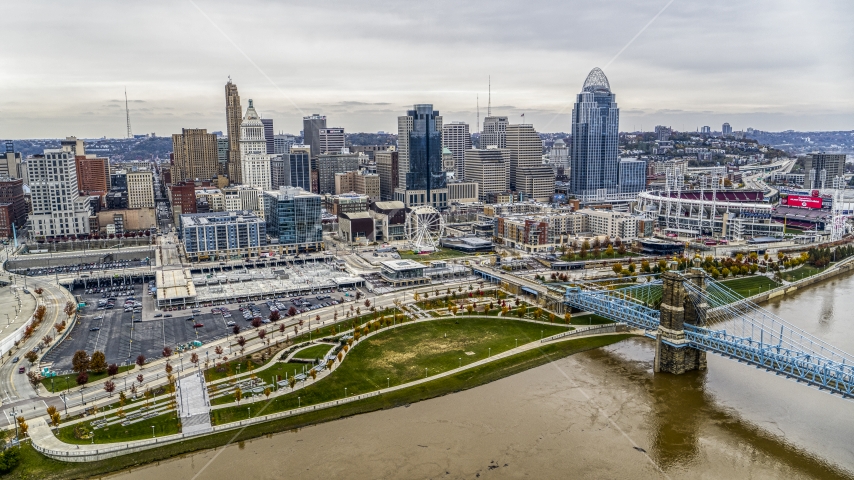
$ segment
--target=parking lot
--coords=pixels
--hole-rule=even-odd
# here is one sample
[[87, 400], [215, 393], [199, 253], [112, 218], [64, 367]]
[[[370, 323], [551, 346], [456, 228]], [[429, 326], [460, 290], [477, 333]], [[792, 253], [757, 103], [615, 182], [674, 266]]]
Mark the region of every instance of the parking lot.
[[81, 263], [72, 265], [36, 267], [15, 269], [10, 271], [19, 275], [36, 276], [40, 276], [70, 273], [82, 273], [89, 272], [96, 273], [106, 270], [110, 270], [140, 267], [149, 265], [149, 261], [145, 258], [134, 260], [121, 260], [103, 263]]
[[[147, 285], [114, 286], [119, 290], [109, 292], [105, 298], [116, 297], [114, 308], [98, 307], [99, 300], [105, 300], [104, 293], [89, 293], [79, 288], [72, 292], [86, 302], [87, 306], [81, 310], [81, 318], [65, 340], [43, 358], [42, 362], [53, 362], [52, 369], [60, 373], [71, 371], [71, 360], [76, 350], [84, 350], [91, 355], [96, 349], [104, 352], [108, 363], [121, 365], [134, 363], [140, 354], [149, 359], [161, 358], [163, 347], [169, 346], [174, 351], [179, 344], [184, 344], [197, 340], [206, 344], [233, 334], [233, 327], [227, 326], [230, 321], [244, 329], [250, 328], [253, 315], [245, 319], [237, 304], [227, 306], [229, 318], [220, 313], [211, 313], [211, 307], [201, 309], [168, 312], [155, 311], [151, 296], [147, 295]], [[280, 313], [282, 323], [288, 326], [298, 322], [298, 318], [286, 318], [290, 307], [305, 311], [303, 319], [314, 318], [311, 312], [321, 305], [347, 298], [355, 298], [355, 291], [341, 292], [330, 292], [303, 298], [295, 303], [296, 297], [277, 300], [285, 307]], [[123, 306], [128, 297], [127, 292], [142, 304], [142, 312], [126, 311]], [[270, 307], [265, 302], [256, 302], [257, 316], [267, 320], [270, 314]]]

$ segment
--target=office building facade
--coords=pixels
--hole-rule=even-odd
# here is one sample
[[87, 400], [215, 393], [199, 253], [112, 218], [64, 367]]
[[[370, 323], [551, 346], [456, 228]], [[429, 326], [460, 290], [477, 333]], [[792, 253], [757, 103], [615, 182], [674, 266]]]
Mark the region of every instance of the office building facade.
[[335, 193], [335, 173], [344, 173], [359, 169], [359, 158], [358, 154], [342, 153], [324, 153], [317, 156], [318, 186], [318, 190], [320, 194], [331, 193]]
[[23, 178], [0, 177], [0, 204], [9, 204], [9, 227], [12, 223], [19, 229], [26, 225], [28, 212], [28, 208], [23, 188]]
[[399, 177], [399, 186], [395, 192], [395, 200], [403, 201], [407, 207], [422, 205], [430, 205], [443, 210], [447, 205], [447, 178], [442, 165], [442, 118], [437, 110], [433, 110], [433, 104], [418, 104], [404, 116], [398, 117]]
[[256, 253], [267, 244], [266, 235], [266, 226], [264, 220], [248, 210], [234, 212], [217, 212], [180, 215], [180, 227], [181, 239], [188, 257], [192, 262], [212, 258], [232, 258], [236, 256], [243, 257]]
[[506, 134], [506, 147], [510, 155], [508, 174], [511, 183], [510, 188], [517, 191], [525, 197], [539, 200], [547, 200], [554, 192], [555, 173], [551, 168], [543, 164], [543, 152], [542, 141], [533, 126], [529, 124], [507, 125]]
[[303, 144], [304, 144], [310, 147], [310, 154], [313, 159], [320, 153], [319, 134], [319, 129], [326, 129], [326, 117], [318, 114], [315, 114], [303, 117]]
[[153, 185], [153, 173], [150, 171], [139, 170], [127, 173], [128, 208], [134, 209], [137, 208], [153, 208], [155, 205]]
[[62, 149], [53, 149], [45, 150], [43, 155], [34, 156], [27, 159], [27, 174], [31, 195], [31, 214], [28, 220], [30, 235], [36, 239], [52, 239], [68, 237], [81, 237], [90, 234], [89, 218], [92, 213], [88, 197], [79, 197], [76, 173], [75, 152], [68, 146]]
[[14, 152], [14, 143], [10, 140], [5, 140], [3, 147], [3, 151], [0, 155], [0, 177], [19, 178], [23, 178], [22, 163], [22, 156], [20, 152]]
[[586, 79], [572, 111], [572, 132], [570, 192], [582, 201], [604, 199], [618, 192], [619, 179], [618, 175], [619, 161], [619, 110], [607, 78], [600, 68], [594, 68]]
[[289, 186], [298, 187], [311, 192], [311, 162], [309, 153], [303, 152], [295, 152], [287, 155], [289, 166]]
[[345, 147], [345, 132], [343, 128], [322, 128], [317, 130], [318, 144], [317, 150], [311, 149], [318, 155], [326, 153], [340, 153]]
[[465, 151], [472, 149], [472, 143], [469, 125], [463, 122], [453, 122], [443, 126], [442, 142], [443, 146], [449, 150], [453, 156], [454, 166], [457, 179], [461, 179], [464, 175]]
[[274, 154], [279, 155], [287, 154], [291, 152], [291, 148], [296, 142], [296, 136], [289, 134], [277, 134], [273, 136], [274, 146]]
[[221, 170], [219, 146], [217, 138], [214, 134], [209, 134], [206, 129], [182, 129], [182, 134], [172, 134], [173, 150], [173, 164], [172, 177], [176, 183], [180, 181], [210, 180], [217, 177]]
[[506, 148], [506, 132], [509, 122], [507, 116], [488, 116], [484, 119], [482, 132], [480, 134], [478, 148], [485, 149], [489, 147]]
[[377, 173], [380, 179], [380, 196], [383, 201], [393, 201], [395, 189], [399, 187], [399, 164], [397, 151], [378, 151], [374, 153]]
[[844, 179], [846, 154], [835, 154], [817, 153], [806, 156], [804, 162], [804, 169], [805, 175], [804, 188], [811, 189], [824, 189], [837, 188], [841, 181], [844, 187]]
[[263, 119], [262, 117], [261, 122], [264, 127], [264, 131], [266, 147], [266, 154], [271, 155], [275, 154], [274, 128], [272, 119]]
[[636, 194], [646, 189], [646, 174], [647, 166], [645, 161], [634, 159], [621, 159], [619, 165], [619, 173], [620, 193], [627, 194]]
[[286, 252], [297, 253], [323, 250], [321, 197], [297, 187], [284, 187], [275, 191], [266, 191], [263, 195], [263, 202], [265, 206], [267, 234], [277, 239], [278, 243]]
[[479, 187], [479, 200], [485, 202], [490, 193], [501, 193], [507, 190], [508, 186], [507, 159], [510, 153], [505, 149], [491, 148], [489, 149], [470, 149], [465, 152], [465, 171], [464, 176], [465, 180], [477, 183]]

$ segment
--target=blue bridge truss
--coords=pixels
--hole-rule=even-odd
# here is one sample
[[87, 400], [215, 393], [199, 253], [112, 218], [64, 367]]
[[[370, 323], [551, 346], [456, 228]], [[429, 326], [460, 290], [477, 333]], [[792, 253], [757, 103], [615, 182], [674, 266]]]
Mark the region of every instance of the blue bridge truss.
[[[718, 354], [815, 387], [828, 392], [841, 394], [844, 398], [854, 396], [854, 356], [838, 349], [790, 324], [708, 277], [704, 290], [686, 281], [684, 285], [688, 300], [704, 307], [706, 324], [702, 326], [685, 324], [685, 337], [688, 342], [681, 346]], [[659, 326], [660, 312], [656, 308], [661, 296], [661, 281], [653, 280], [636, 286], [616, 289], [592, 283], [581, 283], [567, 288], [564, 294], [564, 304], [646, 331], [646, 335], [654, 338]]]

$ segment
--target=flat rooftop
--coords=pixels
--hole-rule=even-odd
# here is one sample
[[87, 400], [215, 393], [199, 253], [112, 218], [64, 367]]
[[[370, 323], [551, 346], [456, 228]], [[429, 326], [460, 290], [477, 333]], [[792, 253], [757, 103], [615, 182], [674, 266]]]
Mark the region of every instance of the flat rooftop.
[[390, 270], [395, 271], [404, 271], [416, 269], [422, 269], [427, 268], [422, 264], [413, 260], [405, 259], [399, 260], [391, 260], [380, 262], [382, 266]]
[[184, 298], [192, 298], [196, 296], [196, 288], [188, 272], [180, 269], [174, 270], [162, 270], [156, 272], [157, 298], [158, 302]]

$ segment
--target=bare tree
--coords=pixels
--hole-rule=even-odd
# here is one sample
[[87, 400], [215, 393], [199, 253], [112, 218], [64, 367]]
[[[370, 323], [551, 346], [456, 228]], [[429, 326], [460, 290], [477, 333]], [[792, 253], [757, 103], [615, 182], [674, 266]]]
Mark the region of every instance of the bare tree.
[[110, 399], [112, 395], [112, 393], [116, 388], [115, 383], [111, 380], [109, 380], [104, 383], [104, 387], [103, 387], [106, 392], [108, 392]]

